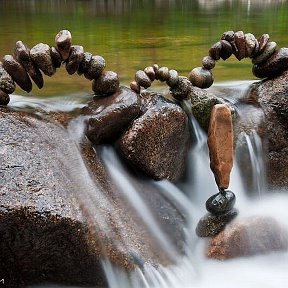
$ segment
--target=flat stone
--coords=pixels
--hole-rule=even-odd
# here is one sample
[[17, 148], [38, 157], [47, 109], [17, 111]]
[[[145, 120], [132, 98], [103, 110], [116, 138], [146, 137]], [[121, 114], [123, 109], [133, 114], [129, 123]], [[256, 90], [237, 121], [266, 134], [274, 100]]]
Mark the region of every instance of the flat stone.
[[21, 41], [17, 41], [16, 43], [15, 52], [15, 57], [18, 62], [21, 63], [31, 78], [40, 90], [43, 87], [44, 83], [43, 77], [39, 69], [35, 66], [30, 57], [30, 51], [28, 47]]
[[53, 64], [50, 52], [50, 47], [46, 44], [40, 43], [31, 48], [30, 52], [30, 56], [35, 65], [46, 75], [49, 76], [55, 75], [56, 69]]
[[170, 90], [173, 96], [176, 100], [180, 100], [180, 101], [188, 98], [193, 86], [192, 85], [192, 84], [187, 77], [181, 76], [178, 77], [177, 85], [170, 87]]
[[220, 40], [222, 48], [221, 49], [220, 56], [224, 61], [226, 60], [231, 56], [233, 51], [232, 48], [231, 44], [226, 40]]
[[216, 104], [213, 108], [211, 115], [209, 128], [208, 133], [208, 141], [210, 160], [210, 167], [214, 174], [215, 178], [217, 184], [220, 189], [227, 189], [229, 186], [230, 178], [230, 174], [233, 164], [233, 128], [231, 112], [229, 108], [226, 104]]
[[252, 71], [255, 76], [259, 78], [274, 78], [276, 77], [286, 70], [288, 70], [288, 48], [281, 48], [281, 49], [273, 54], [267, 61], [262, 64], [254, 65]]
[[9, 101], [10, 103], [10, 99], [9, 95], [2, 90], [0, 88], [0, 105], [8, 105]]
[[218, 234], [225, 229], [226, 225], [232, 221], [238, 214], [238, 210], [234, 209], [225, 214], [219, 215], [213, 215], [209, 213], [202, 217], [199, 221], [196, 228], [196, 232], [197, 236], [202, 237], [210, 237], [214, 236]]
[[68, 58], [70, 53], [70, 49], [72, 42], [72, 36], [69, 30], [61, 30], [55, 37], [55, 42], [59, 52], [60, 52], [61, 56], [63, 61], [66, 61]]
[[220, 59], [221, 52], [222, 46], [221, 42], [219, 42], [221, 41], [217, 42], [211, 47], [209, 51], [209, 55], [212, 59], [216, 60], [216, 61]]
[[78, 75], [81, 75], [88, 72], [89, 67], [90, 63], [91, 60], [93, 55], [89, 52], [85, 52], [83, 56], [82, 62], [79, 65], [78, 72], [77, 70]]
[[75, 73], [78, 69], [80, 64], [82, 61], [84, 57], [84, 51], [83, 46], [77, 45], [72, 45], [70, 49], [70, 54], [68, 60], [67, 58], [66, 67], [66, 71], [71, 75]]
[[261, 54], [260, 54], [252, 60], [252, 63], [255, 64], [260, 64], [264, 62], [276, 51], [277, 47], [277, 43], [275, 42], [269, 42], [266, 46], [264, 50], [263, 50]]
[[50, 53], [52, 61], [53, 64], [55, 68], [59, 68], [61, 67], [62, 59], [60, 52], [54, 47], [52, 47], [54, 46], [50, 47]]
[[4, 68], [10, 75], [15, 82], [25, 91], [29, 93], [32, 89], [32, 83], [24, 67], [11, 55], [5, 55], [2, 63]]
[[119, 88], [119, 79], [118, 74], [112, 71], [103, 71], [98, 78], [93, 80], [92, 85], [92, 89], [96, 95], [104, 96], [106, 95], [110, 95], [116, 92]]
[[188, 78], [192, 85], [203, 89], [208, 88], [213, 84], [214, 80], [213, 74], [212, 74], [211, 70], [206, 69], [202, 67], [196, 67], [189, 73]]
[[258, 254], [265, 254], [275, 251], [286, 251], [288, 248], [288, 235], [286, 230], [274, 219], [270, 217], [259, 216], [255, 216], [244, 219], [238, 220], [237, 219], [230, 224], [226, 226], [225, 230], [221, 232], [213, 238], [210, 241], [207, 251], [207, 257], [216, 259], [223, 260], [239, 257], [248, 256]]
[[141, 107], [140, 96], [124, 86], [119, 91], [112, 95], [107, 97], [94, 97], [92, 101], [82, 111], [87, 115], [94, 115], [88, 120], [86, 134], [89, 140], [94, 144], [113, 143], [128, 127], [133, 120], [139, 116], [141, 111], [140, 108]]
[[234, 35], [235, 44], [237, 48], [237, 50], [235, 54], [236, 58], [240, 61], [244, 58], [245, 58], [245, 53], [246, 47], [245, 36], [243, 31], [236, 31]]
[[203, 68], [210, 70], [214, 68], [216, 64], [216, 61], [210, 56], [205, 56], [202, 60], [202, 61]]
[[4, 92], [8, 94], [12, 94], [15, 91], [16, 87], [16, 86], [12, 78], [4, 68], [2, 62], [0, 62], [0, 89], [4, 91]]
[[190, 143], [190, 138], [188, 118], [185, 112], [177, 105], [172, 103], [158, 95], [158, 102], [150, 106], [148, 103], [148, 108], [141, 117], [134, 120], [130, 128], [123, 135], [119, 141], [119, 150], [123, 157], [132, 167], [136, 168], [154, 179], [168, 179], [172, 181], [177, 181], [183, 174], [185, 170], [188, 150]]
[[87, 72], [84, 71], [84, 77], [90, 80], [97, 79], [104, 70], [106, 66], [106, 62], [104, 58], [101, 56], [95, 55], [97, 56], [92, 56], [89, 63]]
[[146, 89], [151, 86], [151, 81], [147, 74], [143, 71], [142, 70], [138, 70], [135, 74], [135, 80], [138, 84], [140, 86], [144, 87]]

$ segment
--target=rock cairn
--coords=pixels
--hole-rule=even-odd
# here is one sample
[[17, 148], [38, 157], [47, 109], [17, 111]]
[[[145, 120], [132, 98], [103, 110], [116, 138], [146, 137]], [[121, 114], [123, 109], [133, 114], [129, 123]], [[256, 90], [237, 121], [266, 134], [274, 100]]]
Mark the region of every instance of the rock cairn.
[[208, 55], [202, 59], [202, 67], [197, 67], [191, 70], [188, 77], [180, 76], [176, 70], [170, 70], [166, 67], [160, 67], [156, 64], [136, 72], [135, 76], [135, 80], [130, 83], [130, 88], [139, 94], [141, 87], [148, 89], [154, 80], [159, 80], [162, 82], [166, 82], [169, 87], [174, 98], [178, 100], [187, 99], [194, 86], [203, 89], [208, 88], [214, 83], [214, 78], [211, 70], [216, 66], [216, 62], [221, 59], [226, 60], [233, 55], [240, 61], [245, 58], [251, 58], [253, 66], [252, 71], [255, 76], [259, 78], [273, 78], [288, 69], [288, 48], [284, 48], [278, 49], [275, 41], [270, 42], [270, 38], [268, 34], [264, 34], [258, 39], [251, 33], [245, 33], [242, 31], [228, 31], [223, 33], [221, 39], [210, 48]]
[[101, 56], [94, 56], [88, 52], [84, 52], [83, 46], [77, 45], [72, 45], [72, 34], [67, 30], [62, 30], [56, 35], [55, 40], [56, 47], [51, 47], [47, 44], [39, 43], [30, 49], [21, 41], [17, 41], [15, 47], [13, 55], [5, 55], [0, 63], [0, 105], [7, 105], [10, 100], [9, 94], [14, 92], [17, 84], [20, 88], [29, 93], [32, 89], [32, 80], [40, 90], [44, 84], [42, 73], [50, 77], [54, 75], [56, 71], [62, 64], [66, 64], [66, 71], [71, 75], [76, 73], [82, 75], [89, 80], [92, 80], [92, 89], [95, 94], [103, 96], [110, 95], [116, 92], [119, 88], [119, 79], [117, 73], [110, 71], [104, 71], [106, 64], [105, 59]]

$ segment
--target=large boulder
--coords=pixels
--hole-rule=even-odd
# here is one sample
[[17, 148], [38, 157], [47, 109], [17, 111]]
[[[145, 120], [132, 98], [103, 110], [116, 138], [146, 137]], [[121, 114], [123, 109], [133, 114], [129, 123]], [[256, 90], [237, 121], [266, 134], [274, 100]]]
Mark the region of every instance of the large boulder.
[[[108, 258], [113, 264], [125, 269], [133, 269], [140, 261], [167, 264], [172, 260], [164, 254], [158, 242], [133, 208], [119, 192], [111, 180], [98, 156], [89, 142], [84, 141], [80, 146], [83, 158], [70, 135], [74, 125], [68, 124], [69, 134], [62, 126], [36, 116], [22, 112], [15, 112], [0, 107], [0, 152], [1, 156], [0, 177], [0, 267], [1, 275], [8, 287], [16, 287], [51, 282], [60, 284], [88, 286], [95, 285], [106, 287], [106, 280], [101, 264], [102, 258]], [[170, 240], [177, 248], [183, 240], [183, 226], [185, 219], [174, 206], [167, 201], [158, 191], [142, 184], [143, 199], [148, 199], [150, 208], [158, 218], [167, 234], [177, 231]], [[158, 208], [165, 207], [165, 211]]]
[[276, 78], [255, 83], [250, 91], [250, 95], [258, 100], [265, 114], [266, 120], [265, 130], [268, 143], [268, 168], [267, 166], [268, 183], [274, 187], [288, 187], [288, 159], [287, 155], [288, 143], [288, 89], [287, 85], [288, 77], [288, 71], [283, 73], [283, 74]]
[[207, 252], [207, 257], [222, 260], [238, 257], [260, 254], [266, 254], [275, 251], [288, 250], [288, 236], [287, 232], [277, 221], [270, 217], [253, 216], [253, 217], [237, 220], [226, 226], [225, 230], [221, 232], [210, 240]]
[[182, 108], [159, 95], [151, 95], [151, 101], [145, 100], [143, 115], [134, 121], [128, 131], [123, 134], [119, 141], [119, 149], [125, 160], [131, 165], [139, 169], [147, 175], [157, 180], [164, 179], [168, 179], [174, 181], [178, 180], [184, 173], [186, 165], [187, 155], [190, 143], [190, 138], [188, 118]]

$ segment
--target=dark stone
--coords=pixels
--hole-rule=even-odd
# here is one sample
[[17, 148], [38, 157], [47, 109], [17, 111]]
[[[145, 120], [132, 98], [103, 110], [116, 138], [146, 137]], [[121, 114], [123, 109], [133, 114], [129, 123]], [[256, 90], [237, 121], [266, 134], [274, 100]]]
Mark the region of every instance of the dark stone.
[[288, 48], [281, 48], [281, 49], [273, 54], [267, 61], [262, 64], [257, 65], [253, 65], [253, 67], [252, 71], [255, 76], [259, 78], [274, 78], [281, 74], [283, 72], [288, 69]]
[[72, 37], [70, 31], [66, 30], [61, 30], [55, 37], [55, 42], [59, 52], [60, 52], [61, 56], [63, 61], [65, 61], [69, 58], [71, 43], [72, 45]]
[[44, 81], [42, 75], [40, 71], [33, 63], [30, 57], [30, 51], [22, 41], [18, 41], [16, 42], [15, 53], [15, 57], [18, 62], [21, 63], [31, 78], [40, 90], [44, 86]]
[[66, 71], [71, 75], [75, 73], [78, 70], [79, 66], [83, 59], [84, 55], [84, 51], [83, 46], [77, 45], [72, 45], [70, 49], [70, 54], [68, 60], [67, 58], [66, 67]]
[[230, 43], [226, 40], [220, 40], [222, 48], [221, 49], [220, 56], [224, 61], [229, 58], [232, 54], [232, 47]]
[[252, 61], [253, 64], [261, 64], [271, 57], [276, 50], [277, 49], [277, 45], [276, 42], [269, 42], [266, 46], [264, 50], [263, 50], [261, 54], [257, 55]]
[[215, 215], [219, 215], [224, 214], [230, 211], [234, 206], [236, 199], [235, 195], [232, 191], [226, 190], [225, 190], [211, 196], [206, 202], [206, 207], [207, 211]]
[[151, 81], [150, 79], [144, 71], [140, 70], [138, 70], [135, 74], [135, 80], [138, 84], [140, 86], [144, 87], [145, 89], [151, 86]]
[[15, 90], [16, 86], [12, 78], [4, 68], [2, 64], [2, 62], [0, 62], [0, 89], [4, 91], [4, 92], [8, 94], [12, 94]]
[[158, 80], [158, 75], [159, 65], [158, 64], [154, 64], [153, 67], [153, 69], [155, 73], [155, 79]]
[[135, 81], [132, 81], [130, 84], [130, 88], [135, 92], [139, 94], [141, 90], [141, 88], [139, 84]]
[[92, 102], [90, 102], [88, 106], [83, 109], [84, 114], [94, 115], [89, 119], [86, 134], [90, 141], [95, 144], [112, 143], [118, 138], [134, 119], [138, 117], [140, 113], [140, 107], [141, 105], [139, 95], [127, 88], [122, 87], [119, 91], [112, 95], [107, 97], [94, 97]]
[[269, 34], [264, 34], [259, 38], [258, 43], [259, 41], [259, 49], [258, 54], [261, 54], [264, 50], [270, 39], [270, 38]]
[[0, 88], [0, 105], [8, 105], [9, 101], [10, 103], [10, 99], [9, 95], [2, 90]]
[[55, 68], [60, 68], [61, 66], [62, 60], [61, 55], [58, 50], [54, 47], [50, 47], [50, 53], [52, 61], [53, 64]]
[[227, 31], [225, 32], [224, 32], [221, 38], [223, 40], [225, 40], [229, 42], [230, 43], [234, 41], [234, 35], [235, 35], [234, 31]]
[[286, 230], [274, 219], [270, 217], [254, 217], [256, 216], [243, 219], [237, 219], [225, 227], [227, 228], [211, 239], [207, 251], [207, 257], [222, 260], [238, 257], [249, 256], [257, 254], [265, 254], [275, 251], [286, 251], [288, 248], [288, 235]]
[[160, 69], [159, 67], [158, 74], [158, 79], [163, 82], [167, 80], [168, 80], [169, 76], [169, 71], [168, 67], [161, 67]]
[[25, 91], [29, 93], [32, 89], [32, 83], [24, 67], [11, 55], [5, 55], [3, 59], [3, 63], [2, 63], [4, 68], [10, 75], [15, 82]]
[[202, 217], [199, 221], [196, 228], [196, 234], [200, 237], [210, 237], [214, 236], [218, 234], [225, 229], [226, 225], [230, 222], [238, 215], [238, 211], [236, 209], [232, 209], [232, 210], [224, 214], [220, 215], [213, 215], [209, 213]]
[[50, 52], [50, 47], [46, 44], [40, 43], [31, 48], [30, 52], [30, 56], [35, 65], [46, 75], [49, 76], [55, 75], [56, 69], [53, 64]]
[[221, 52], [222, 46], [221, 42], [219, 42], [221, 41], [217, 42], [210, 48], [209, 52], [209, 56], [215, 60], [216, 60], [216, 61], [220, 59]]
[[183, 76], [179, 76], [178, 79], [177, 85], [170, 87], [170, 90], [174, 98], [181, 101], [182, 100], [187, 99], [192, 89], [192, 85], [188, 78]]
[[212, 74], [211, 70], [206, 69], [202, 67], [196, 67], [189, 73], [188, 78], [192, 85], [203, 89], [208, 88], [213, 84], [214, 80], [213, 74]]
[[87, 72], [84, 72], [85, 79], [86, 78], [90, 80], [97, 79], [104, 70], [106, 66], [106, 62], [104, 58], [101, 56], [95, 55], [97, 56], [92, 56], [88, 66], [89, 66]]
[[132, 124], [128, 131], [123, 134], [119, 141], [119, 149], [123, 157], [129, 164], [143, 172], [154, 179], [168, 179], [172, 181], [178, 180], [183, 174], [185, 170], [188, 150], [190, 143], [190, 135], [189, 131], [188, 118], [186, 114], [179, 106], [168, 101], [159, 96], [159, 100], [156, 105], [151, 105], [142, 116], [136, 119]]
[[79, 66], [77, 73], [80, 75], [84, 74], [85, 72], [86, 74], [89, 68], [89, 64], [93, 55], [91, 53], [87, 52], [85, 52], [83, 56], [83, 59]]
[[257, 41], [255, 37], [252, 33], [249, 33], [245, 34], [245, 43], [246, 41], [245, 56], [246, 58], [251, 56], [255, 49], [256, 43]]
[[110, 95], [116, 92], [119, 88], [119, 79], [118, 74], [112, 71], [103, 71], [98, 78], [93, 80], [92, 86], [92, 90], [93, 90], [95, 94], [101, 96]]
[[244, 31], [237, 31], [234, 36], [235, 44], [237, 48], [237, 50], [234, 54], [239, 61], [241, 61], [244, 57], [245, 59], [245, 53], [246, 47], [245, 36], [243, 32]]
[[169, 76], [167, 80], [166, 81], [167, 85], [170, 87], [174, 87], [178, 84], [179, 76], [177, 71], [173, 69], [171, 71], [170, 69], [168, 73], [169, 75]]
[[144, 71], [152, 82], [153, 81], [155, 80], [155, 72], [152, 66], [148, 66], [150, 67], [146, 67], [144, 70]]
[[205, 56], [202, 60], [202, 61], [203, 68], [210, 70], [214, 68], [216, 64], [216, 61], [210, 56]]

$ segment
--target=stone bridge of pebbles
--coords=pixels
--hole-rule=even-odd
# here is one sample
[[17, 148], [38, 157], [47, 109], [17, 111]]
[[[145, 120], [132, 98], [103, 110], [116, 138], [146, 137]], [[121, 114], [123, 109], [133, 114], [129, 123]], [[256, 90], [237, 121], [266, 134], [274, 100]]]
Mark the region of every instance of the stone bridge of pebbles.
[[[62, 30], [55, 37], [56, 48], [42, 43], [36, 45], [30, 49], [21, 41], [17, 41], [15, 46], [14, 55], [5, 55], [0, 63], [0, 105], [7, 105], [10, 100], [9, 94], [13, 93], [16, 87], [15, 83], [25, 91], [29, 93], [32, 89], [31, 78], [40, 89], [45, 85], [41, 71], [48, 76], [52, 76], [61, 65], [65, 63], [67, 72], [71, 75], [75, 73], [82, 75], [89, 80], [93, 80], [92, 85], [92, 89], [95, 94], [104, 96], [112, 94], [118, 90], [119, 86], [119, 79], [117, 73], [110, 71], [104, 71], [106, 64], [105, 59], [101, 56], [94, 56], [88, 52], [84, 52], [83, 46], [77, 45], [72, 45], [72, 38], [71, 33], [67, 30]], [[240, 31], [227, 31], [222, 35], [221, 40], [213, 45], [209, 51], [209, 56], [205, 56], [202, 61], [202, 67], [193, 68], [187, 77], [179, 76], [177, 71], [173, 69], [170, 70], [166, 67], [160, 67], [156, 64], [145, 68], [136, 72], [135, 77], [135, 81], [131, 81], [130, 88], [139, 94], [142, 88], [149, 88], [154, 80], [159, 80], [167, 83], [174, 98], [178, 100], [186, 99], [195, 86], [204, 89], [209, 87], [214, 83], [214, 78], [211, 70], [215, 67], [216, 63], [220, 58], [224, 60], [228, 59], [231, 55], [235, 55], [239, 61], [245, 58], [252, 58], [253, 67], [252, 71], [255, 76], [259, 78], [272, 78], [288, 69], [288, 48], [282, 48], [278, 51], [276, 42], [270, 41], [269, 34], [264, 34], [257, 40], [253, 34]]]

